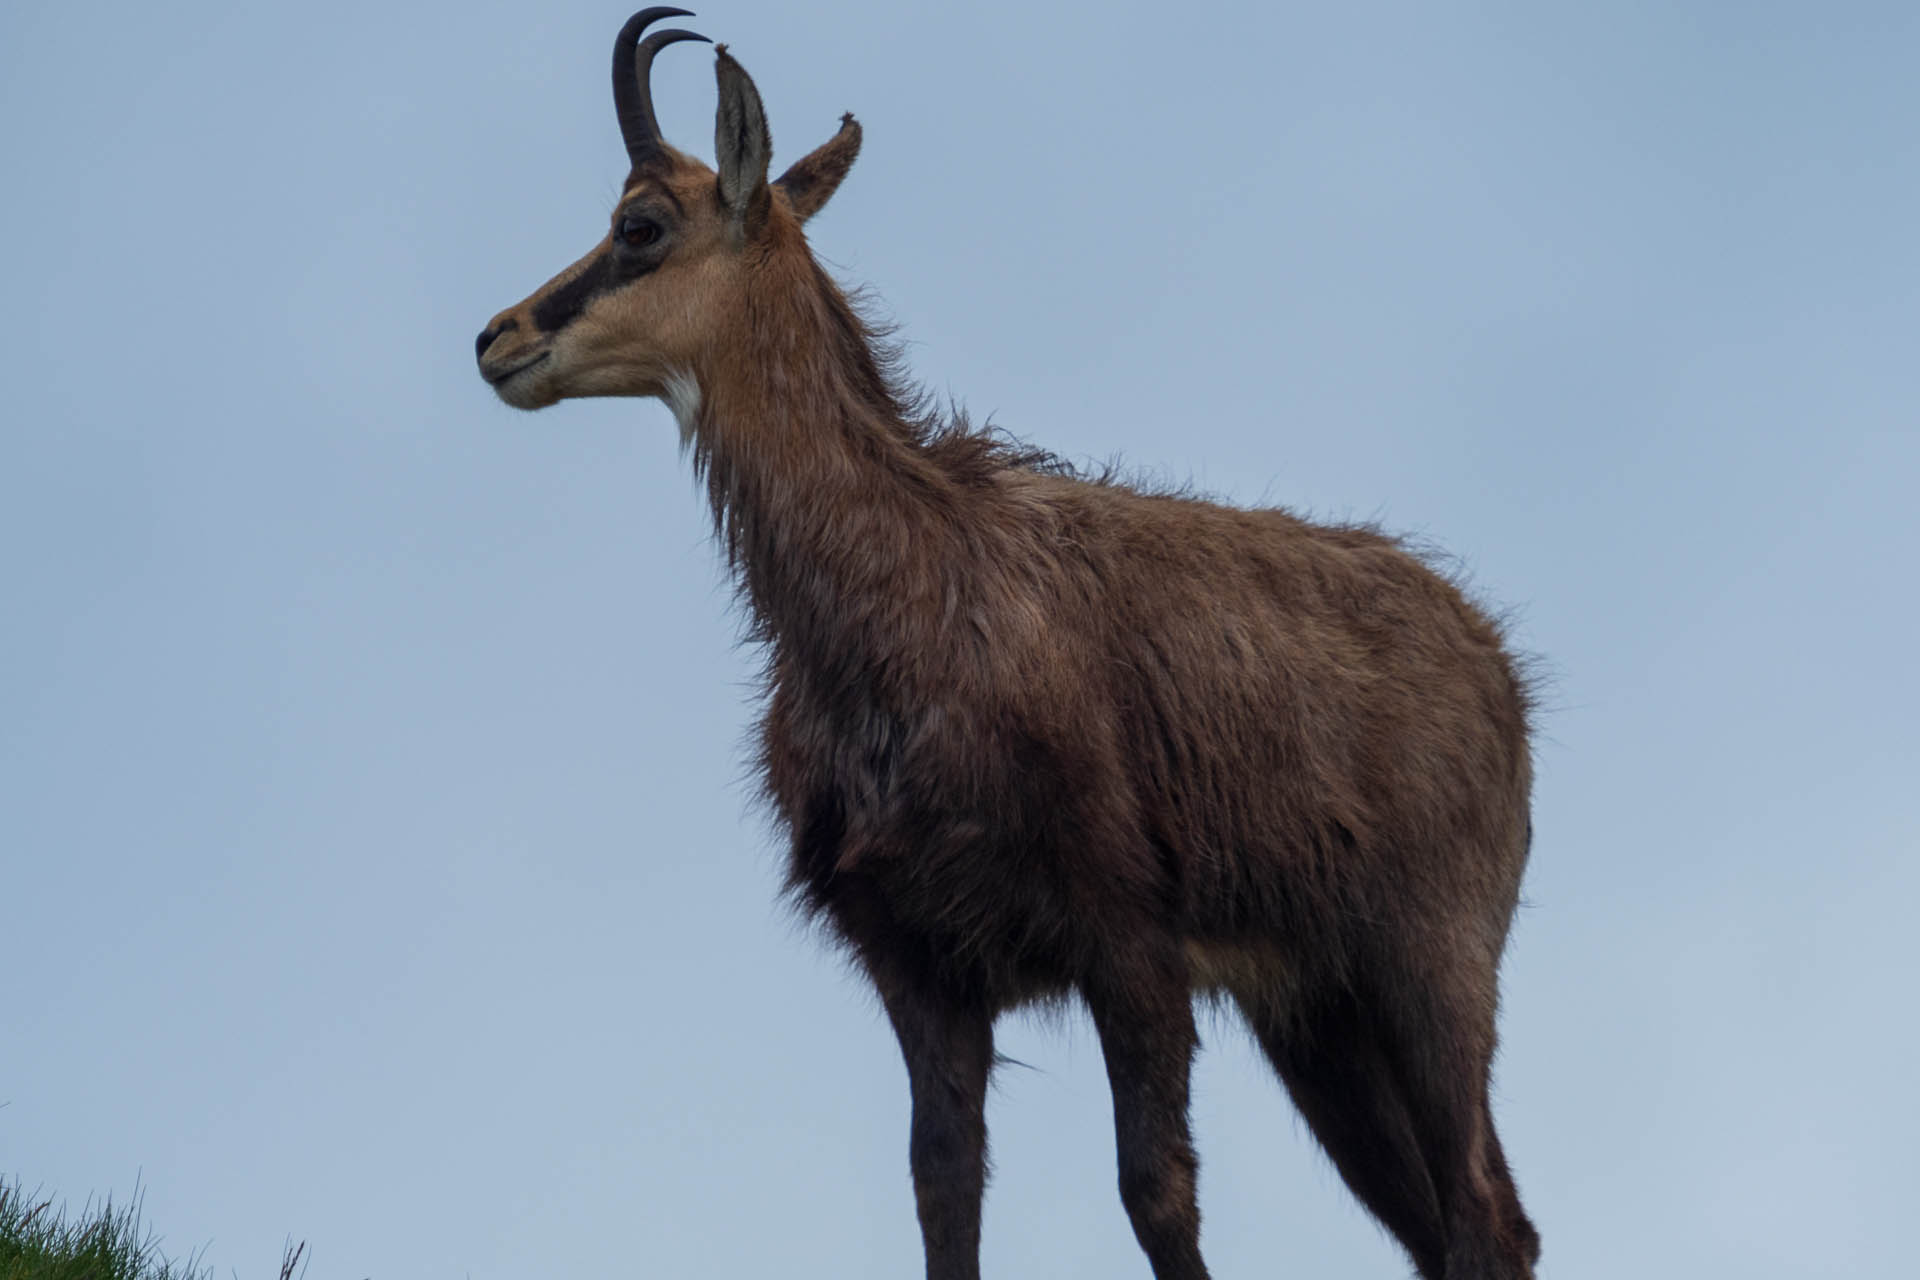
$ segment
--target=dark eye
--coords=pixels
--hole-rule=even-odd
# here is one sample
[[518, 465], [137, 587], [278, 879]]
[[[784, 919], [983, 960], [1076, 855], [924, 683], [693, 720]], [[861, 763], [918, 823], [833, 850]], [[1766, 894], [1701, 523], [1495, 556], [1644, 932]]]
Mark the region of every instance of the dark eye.
[[651, 219], [634, 215], [627, 215], [622, 217], [616, 229], [617, 237], [629, 248], [642, 248], [654, 242], [661, 236], [661, 227]]

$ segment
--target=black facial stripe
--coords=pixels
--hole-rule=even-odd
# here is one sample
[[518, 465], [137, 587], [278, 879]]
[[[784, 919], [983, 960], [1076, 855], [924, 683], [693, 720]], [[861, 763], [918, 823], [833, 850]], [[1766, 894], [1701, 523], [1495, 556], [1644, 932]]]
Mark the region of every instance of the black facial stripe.
[[610, 254], [603, 252], [594, 256], [576, 276], [541, 299], [532, 310], [532, 318], [539, 331], [550, 333], [560, 330], [578, 316], [592, 299], [609, 288], [612, 276]]
[[668, 237], [663, 227], [661, 238], [639, 250], [625, 250], [617, 246], [602, 251], [590, 259], [577, 275], [541, 299], [532, 309], [532, 318], [537, 329], [545, 333], [557, 332], [577, 318], [594, 299], [612, 292], [657, 269], [669, 252]]

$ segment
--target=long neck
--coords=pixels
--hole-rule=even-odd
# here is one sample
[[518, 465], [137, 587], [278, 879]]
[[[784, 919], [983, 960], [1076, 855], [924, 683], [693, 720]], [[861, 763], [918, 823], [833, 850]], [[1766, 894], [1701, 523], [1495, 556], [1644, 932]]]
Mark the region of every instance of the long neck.
[[785, 655], [807, 655], [866, 680], [873, 672], [923, 661], [906, 637], [922, 636], [952, 604], [955, 575], [947, 571], [964, 539], [958, 506], [963, 484], [923, 448], [881, 373], [865, 329], [832, 283], [804, 255], [766, 268], [736, 339], [699, 376], [701, 399], [693, 434], [696, 462], [704, 471], [714, 516], [760, 633]]

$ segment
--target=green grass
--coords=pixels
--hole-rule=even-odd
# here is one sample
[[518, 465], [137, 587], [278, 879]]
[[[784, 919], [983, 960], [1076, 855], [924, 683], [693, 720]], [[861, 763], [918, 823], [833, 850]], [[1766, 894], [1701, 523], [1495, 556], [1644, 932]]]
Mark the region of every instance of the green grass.
[[[119, 1208], [109, 1199], [96, 1210], [90, 1202], [77, 1218], [67, 1219], [64, 1205], [56, 1208], [51, 1197], [25, 1191], [21, 1183], [0, 1181], [0, 1280], [211, 1280], [211, 1267], [203, 1268], [191, 1254], [182, 1263], [166, 1259], [157, 1248], [158, 1237], [140, 1222], [140, 1193]], [[278, 1280], [295, 1280], [304, 1274], [305, 1246], [288, 1243], [282, 1259]]]

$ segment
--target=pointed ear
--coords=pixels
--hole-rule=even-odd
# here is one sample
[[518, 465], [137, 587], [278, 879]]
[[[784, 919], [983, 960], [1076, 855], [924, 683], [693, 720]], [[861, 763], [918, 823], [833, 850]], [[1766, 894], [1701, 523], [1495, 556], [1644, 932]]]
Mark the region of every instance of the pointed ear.
[[851, 113], [842, 116], [841, 127], [832, 138], [788, 168], [775, 184], [786, 194], [796, 215], [804, 222], [826, 204], [847, 174], [859, 151], [862, 140], [862, 129]]
[[736, 229], [750, 237], [763, 226], [771, 198], [767, 178], [772, 145], [760, 96], [748, 75], [722, 44], [717, 48], [716, 74], [718, 85], [715, 142], [720, 197]]

